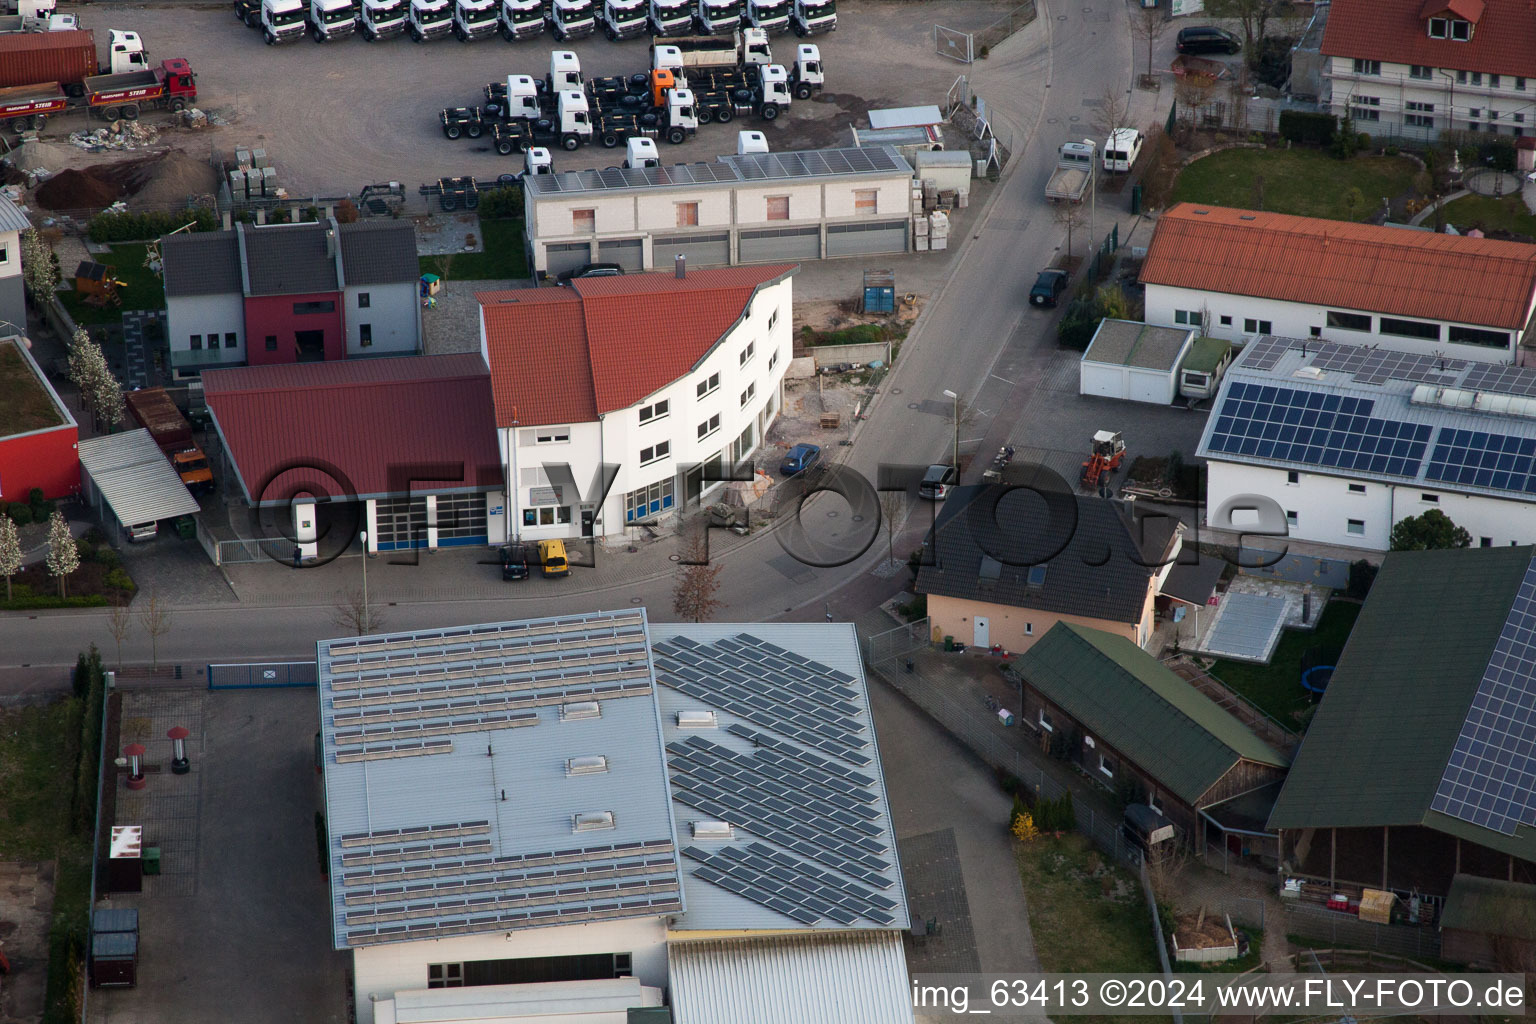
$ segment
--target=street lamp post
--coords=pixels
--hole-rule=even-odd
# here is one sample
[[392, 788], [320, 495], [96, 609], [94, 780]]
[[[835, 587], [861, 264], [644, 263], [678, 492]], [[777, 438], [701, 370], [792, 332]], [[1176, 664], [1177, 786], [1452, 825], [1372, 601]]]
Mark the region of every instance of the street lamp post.
[[360, 535], [363, 547], [362, 579], [363, 607], [363, 631], [366, 632], [370, 621], [369, 606], [369, 598], [366, 569], [369, 553], [368, 549], [369, 537], [367, 530], [361, 530]]
[[954, 429], [953, 462], [957, 476], [959, 471], [959, 459], [958, 454], [960, 423], [958, 407], [959, 397], [957, 393], [947, 389], [943, 391], [943, 396], [952, 400], [954, 413]]

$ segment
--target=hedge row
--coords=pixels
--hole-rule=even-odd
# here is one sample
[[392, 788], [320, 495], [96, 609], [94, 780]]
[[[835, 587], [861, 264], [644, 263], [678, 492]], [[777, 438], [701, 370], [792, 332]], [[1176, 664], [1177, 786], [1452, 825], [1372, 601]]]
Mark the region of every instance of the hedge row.
[[91, 241], [98, 243], [141, 241], [155, 239], [184, 227], [191, 221], [195, 232], [213, 231], [219, 227], [219, 218], [212, 210], [200, 209], [171, 212], [151, 212], [145, 213], [108, 211], [99, 214], [90, 221], [88, 231]]

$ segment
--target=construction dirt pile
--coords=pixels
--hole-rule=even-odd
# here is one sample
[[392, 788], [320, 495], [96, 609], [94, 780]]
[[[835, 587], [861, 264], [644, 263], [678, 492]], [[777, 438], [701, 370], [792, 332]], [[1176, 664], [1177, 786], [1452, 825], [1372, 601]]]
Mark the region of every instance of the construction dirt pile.
[[216, 186], [214, 169], [207, 163], [175, 149], [150, 156], [97, 164], [78, 170], [60, 171], [37, 188], [35, 198], [38, 205], [51, 211], [77, 211], [101, 209], [126, 199], [131, 210], [184, 209], [189, 197], [213, 192]]
[[117, 201], [123, 193], [121, 187], [95, 175], [89, 171], [81, 171], [69, 169], [52, 176], [37, 189], [34, 197], [37, 204], [43, 208], [53, 211], [81, 211], [102, 209]]

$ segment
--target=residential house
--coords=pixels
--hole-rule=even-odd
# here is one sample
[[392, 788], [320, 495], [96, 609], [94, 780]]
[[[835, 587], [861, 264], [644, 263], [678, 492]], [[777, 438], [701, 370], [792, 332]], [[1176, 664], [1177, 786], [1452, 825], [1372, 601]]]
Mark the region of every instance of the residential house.
[[497, 429], [510, 495], [511, 526], [493, 520], [490, 538], [614, 537], [633, 527], [657, 523], [720, 488], [738, 466], [751, 477], [750, 461], [782, 406], [781, 384], [791, 356], [792, 265], [766, 266], [576, 279], [567, 287], [481, 293], [481, 345], [491, 373]]
[[1334, 0], [1322, 41], [1324, 101], [1335, 115], [1353, 117], [1357, 131], [1432, 142], [1448, 129], [1523, 137], [1536, 128], [1536, 21], [1524, 0]]
[[20, 235], [31, 228], [30, 221], [13, 202], [4, 195], [0, 195], [0, 333], [24, 334], [27, 324], [24, 281], [22, 269]]
[[1261, 335], [1327, 339], [1358, 344], [1375, 344], [1406, 352], [1488, 362], [1514, 362], [1536, 311], [1536, 245], [1185, 203], [1177, 204], [1159, 218], [1141, 271], [1147, 323], [1199, 328], [1204, 334], [1233, 341]]
[[340, 223], [330, 217], [314, 223], [256, 226], [237, 223], [233, 230], [169, 235], [161, 240], [171, 364], [179, 377], [197, 376], [204, 369], [420, 353], [419, 265], [412, 223], [402, 220]]
[[1256, 494], [1269, 499], [1284, 515], [1290, 538], [1381, 551], [1389, 549], [1392, 528], [1403, 519], [1438, 509], [1470, 532], [1475, 545], [1487, 547], [1536, 542], [1536, 401], [1536, 369], [1397, 352], [1314, 340], [1264, 337], [1250, 343], [1227, 373], [1196, 451], [1207, 464], [1207, 502], [1213, 526], [1226, 522], [1222, 508]]
[[1449, 894], [1458, 875], [1536, 885], [1536, 763], [1531, 753], [1536, 734], [1529, 695], [1536, 684], [1536, 666], [1530, 655], [1536, 640], [1536, 548], [1520, 547], [1393, 552], [1386, 558], [1333, 673], [1268, 821], [1281, 834], [1285, 876], [1303, 880], [1302, 899], [1321, 903], [1337, 892], [1355, 897], [1366, 887], [1396, 892], [1428, 922]]
[[1172, 519], [1156, 515], [1133, 518], [1123, 505], [1110, 500], [1051, 492], [1049, 500], [1033, 489], [967, 486], [952, 489], [939, 511], [926, 548], [930, 562], [919, 569], [915, 590], [927, 596], [927, 609], [935, 634], [980, 647], [998, 646], [1014, 653], [1026, 650], [1060, 621], [1086, 626], [1124, 637], [1137, 646], [1152, 642], [1155, 600], [1182, 548], [1183, 528]]
[[1090, 778], [1111, 789], [1128, 802], [1146, 804], [1176, 826], [1186, 841], [1201, 852], [1223, 832], [1223, 811], [1236, 813], [1236, 829], [1255, 818], [1248, 805], [1258, 799], [1264, 809], [1256, 818], [1263, 822], [1290, 759], [1262, 742], [1243, 723], [1124, 636], [1061, 621], [1014, 662], [1013, 669], [1021, 681], [1023, 701], [1020, 720], [1051, 753], [1077, 763]]

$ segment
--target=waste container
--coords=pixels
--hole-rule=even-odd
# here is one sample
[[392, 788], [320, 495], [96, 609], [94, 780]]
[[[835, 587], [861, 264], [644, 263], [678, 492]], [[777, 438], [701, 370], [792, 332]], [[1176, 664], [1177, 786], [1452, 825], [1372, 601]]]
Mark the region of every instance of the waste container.
[[148, 846], [143, 849], [142, 860], [142, 873], [147, 876], [153, 875], [158, 876], [161, 872], [161, 852], [159, 846]]
[[947, 652], [953, 651], [954, 647], [954, 639], [952, 635], [945, 635], [943, 642], [943, 650]]
[[176, 530], [180, 538], [186, 540], [194, 539], [196, 536], [196, 527], [194, 519], [189, 515], [176, 518], [174, 525]]
[[1140, 214], [1142, 205], [1143, 187], [1140, 182], [1132, 186], [1130, 202], [1130, 214], [1135, 215]]

